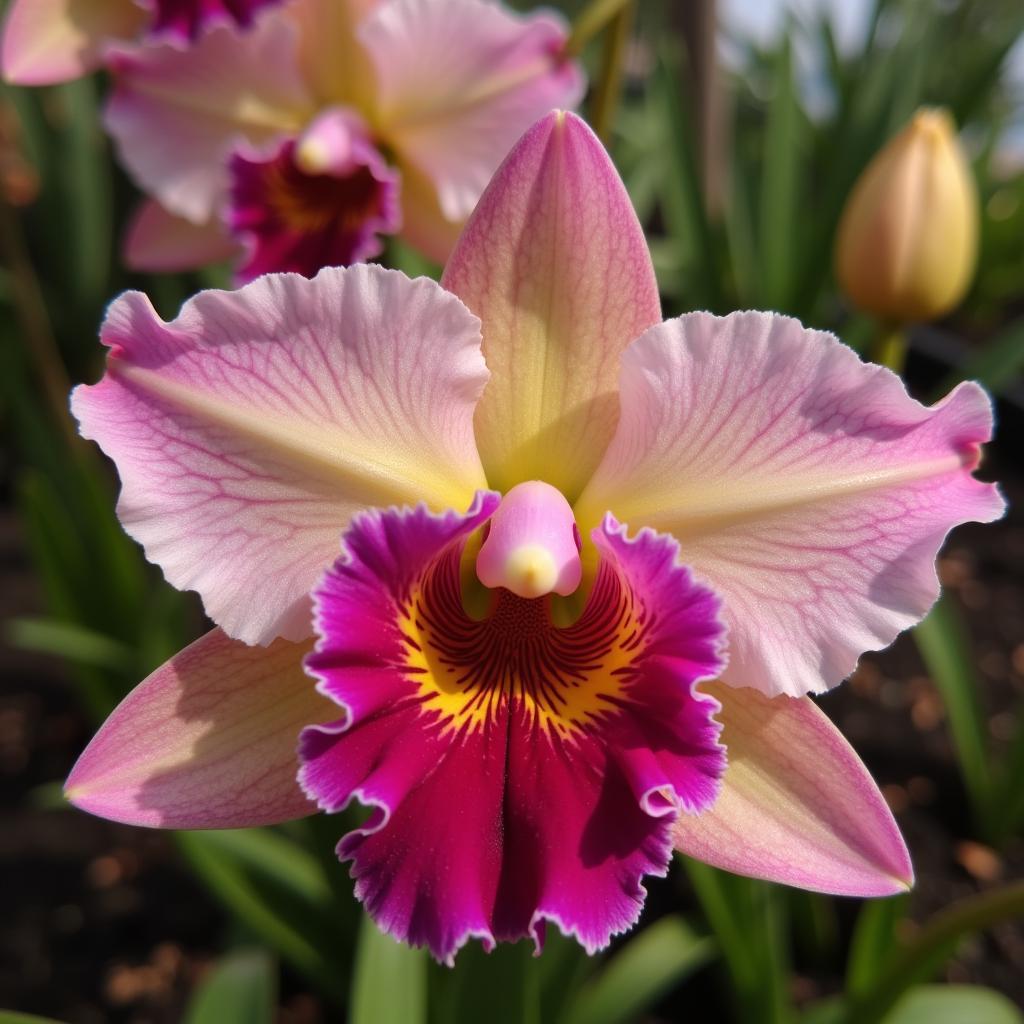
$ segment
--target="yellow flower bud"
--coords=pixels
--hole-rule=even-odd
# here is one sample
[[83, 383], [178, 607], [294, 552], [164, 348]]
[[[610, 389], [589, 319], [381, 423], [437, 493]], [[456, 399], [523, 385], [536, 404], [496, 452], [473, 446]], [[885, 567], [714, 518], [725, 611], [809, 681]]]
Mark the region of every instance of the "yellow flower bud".
[[858, 179], [843, 211], [836, 244], [836, 271], [840, 285], [856, 307], [894, 324], [934, 319], [949, 311], [963, 298], [977, 266], [978, 202], [973, 176], [956, 137], [954, 125], [947, 110], [920, 109], [909, 124], [877, 154]]

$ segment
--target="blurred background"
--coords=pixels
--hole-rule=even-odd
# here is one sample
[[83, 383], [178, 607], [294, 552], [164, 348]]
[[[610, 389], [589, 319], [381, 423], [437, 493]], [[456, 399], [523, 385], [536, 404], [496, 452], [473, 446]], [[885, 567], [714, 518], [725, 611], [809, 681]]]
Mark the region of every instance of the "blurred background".
[[[939, 560], [945, 595], [928, 620], [881, 655], [866, 655], [852, 680], [820, 700], [877, 778], [907, 838], [919, 881], [909, 896], [868, 902], [819, 896], [731, 877], [679, 858], [669, 878], [653, 881], [642, 926], [595, 959], [553, 934], [540, 961], [522, 944], [488, 956], [467, 948], [452, 972], [383, 938], [364, 921], [331, 850], [345, 823], [320, 817], [273, 829], [174, 835], [116, 826], [69, 809], [59, 794], [62, 781], [104, 714], [146, 673], [205, 629], [198, 601], [170, 589], [115, 522], [116, 481], [98, 451], [78, 440], [64, 410], [69, 382], [94, 381], [102, 370], [96, 331], [106, 302], [127, 286], [144, 289], [166, 317], [193, 291], [229, 280], [221, 268], [188, 275], [130, 275], [118, 263], [118, 242], [137, 195], [112, 158], [98, 118], [106, 83], [101, 75], [41, 90], [4, 87], [0, 97], [0, 406], [5, 440], [0, 468], [0, 796], [0, 1006], [71, 1022], [500, 1022], [650, 1022], [1011, 1024], [1024, 1021], [1024, 472], [1024, 7], [1019, 0], [722, 0], [718, 3], [644, 0], [624, 6], [583, 53], [594, 84], [583, 111], [608, 144], [651, 240], [666, 316], [694, 309], [776, 308], [838, 335], [866, 354], [874, 350], [879, 325], [844, 301], [833, 274], [833, 246], [844, 203], [868, 160], [926, 104], [951, 110], [976, 179], [982, 218], [977, 272], [962, 304], [938, 323], [911, 328], [898, 358], [911, 392], [930, 402], [967, 376], [981, 380], [996, 396], [999, 426], [981, 475], [1002, 481], [1011, 511], [998, 525], [957, 529]], [[412, 273], [438, 271], [396, 242], [384, 259]], [[586, 5], [558, 5], [571, 19]]]

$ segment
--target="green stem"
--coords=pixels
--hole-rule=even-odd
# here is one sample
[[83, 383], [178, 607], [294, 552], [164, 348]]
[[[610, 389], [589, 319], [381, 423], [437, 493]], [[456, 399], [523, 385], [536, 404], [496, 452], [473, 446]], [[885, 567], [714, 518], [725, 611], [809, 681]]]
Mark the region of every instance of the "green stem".
[[917, 935], [908, 947], [895, 956], [870, 990], [850, 1000], [845, 1014], [840, 1018], [843, 1024], [878, 1024], [909, 987], [926, 979], [934, 973], [951, 953], [957, 942], [963, 936], [989, 928], [999, 923], [1024, 916], [1024, 880], [986, 892], [960, 902], [935, 916]]
[[632, 0], [628, 1], [614, 17], [605, 36], [601, 71], [597, 81], [591, 105], [590, 123], [596, 134], [607, 145], [612, 129], [620, 95], [625, 56], [630, 36], [635, 8]]
[[565, 56], [576, 57], [581, 53], [589, 41], [597, 35], [632, 0], [592, 0], [574, 21], [564, 48]]
[[890, 324], [879, 324], [879, 329], [871, 349], [871, 360], [892, 370], [898, 374], [902, 374], [906, 362], [907, 344], [906, 332], [902, 326]]

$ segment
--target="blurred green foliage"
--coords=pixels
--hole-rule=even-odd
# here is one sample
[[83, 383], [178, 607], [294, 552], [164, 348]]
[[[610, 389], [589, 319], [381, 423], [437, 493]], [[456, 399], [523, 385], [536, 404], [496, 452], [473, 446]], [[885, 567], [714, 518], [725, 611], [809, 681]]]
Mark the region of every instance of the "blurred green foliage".
[[[980, 266], [973, 292], [954, 323], [975, 345], [968, 366], [949, 368], [951, 382], [968, 372], [1000, 391], [1018, 380], [1024, 357], [1020, 283], [1024, 274], [1024, 169], [999, 166], [997, 143], [1017, 106], [1004, 81], [1004, 57], [1024, 29], [1024, 9], [1017, 0], [878, 0], [863, 47], [843, 54], [825, 14], [792, 21], [776, 44], [739, 46], [722, 78], [725, 101], [718, 162], [708, 158], [692, 97], [700, 91], [678, 33], [678, 7], [665, 0], [645, 0], [639, 7], [611, 146], [651, 240], [667, 313], [765, 306], [790, 313], [862, 347], [873, 328], [845, 307], [831, 278], [832, 239], [844, 199], [864, 164], [921, 103], [950, 106], [972, 147], [984, 214]], [[279, 956], [357, 1024], [502, 1021], [620, 1024], [635, 1021], [698, 971], [712, 970], [721, 983], [721, 1019], [771, 1024], [1021, 1022], [1021, 1013], [986, 989], [926, 985], [962, 936], [1021, 913], [1021, 886], [954, 905], [907, 941], [898, 937], [907, 905], [900, 899], [864, 903], [848, 946], [841, 939], [837, 902], [686, 864], [686, 878], [699, 912], [650, 920], [601, 957], [589, 958], [572, 942], [552, 933], [539, 961], [525, 944], [488, 954], [466, 948], [451, 971], [381, 935], [362, 915], [332, 851], [345, 822], [321, 817], [278, 829], [180, 834], [180, 850], [197, 875], [238, 921], [241, 942], [199, 987], [186, 1021], [271, 1020]], [[113, 477], [94, 449], [74, 439], [64, 404], [67, 382], [96, 379], [101, 358], [95, 332], [105, 303], [125, 286], [142, 286], [167, 316], [195, 289], [223, 278], [223, 272], [142, 278], [124, 273], [117, 260], [117, 240], [136, 197], [116, 166], [98, 124], [102, 80], [90, 79], [50, 89], [3, 89], [0, 140], [10, 165], [25, 166], [21, 187], [2, 207], [3, 274], [0, 278], [0, 407], [10, 442], [8, 479], [47, 605], [46, 617], [23, 617], [4, 624], [7, 643], [59, 656], [68, 664], [81, 701], [97, 721], [145, 674], [203, 628], [195, 601], [165, 586], [116, 522]], [[996, 843], [1019, 831], [1024, 817], [1019, 781], [1024, 771], [1024, 733], [1005, 762], [994, 764], [976, 699], [969, 639], [944, 603], [919, 631], [922, 652], [943, 695], [980, 835]], [[845, 978], [843, 993], [798, 1012], [793, 1001], [789, 961], [794, 948], [812, 952]], [[437, 272], [398, 242], [386, 258], [411, 273]], [[585, 54], [595, 76], [603, 74], [600, 39]], [[0, 1023], [28, 1019], [0, 1012]]]

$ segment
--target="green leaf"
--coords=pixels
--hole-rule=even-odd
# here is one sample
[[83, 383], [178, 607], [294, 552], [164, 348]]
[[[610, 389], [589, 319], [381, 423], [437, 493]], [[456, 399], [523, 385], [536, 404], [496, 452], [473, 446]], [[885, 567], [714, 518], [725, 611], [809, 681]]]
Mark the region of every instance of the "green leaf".
[[776, 55], [773, 77], [775, 93], [769, 107], [765, 132], [760, 194], [758, 250], [761, 306], [768, 309], [787, 310], [791, 300], [801, 219], [797, 213], [801, 143], [800, 132], [800, 117], [789, 36], [786, 32]]
[[892, 950], [895, 939], [895, 927], [905, 911], [908, 900], [906, 894], [888, 898], [868, 900], [863, 903], [857, 917], [847, 961], [846, 984], [848, 992], [858, 993], [867, 990], [880, 974]]
[[938, 601], [929, 614], [915, 629], [913, 634], [930, 675], [938, 687], [945, 706], [957, 753], [959, 766], [979, 824], [988, 833], [990, 815], [996, 811], [991, 805], [992, 787], [985, 718], [978, 697], [980, 691], [973, 667], [974, 660], [965, 628], [955, 608], [947, 596]]
[[53, 655], [96, 667], [123, 671], [129, 669], [133, 663], [133, 654], [128, 648], [109, 637], [77, 624], [46, 619], [22, 617], [8, 620], [4, 626], [5, 639], [13, 647]]
[[652, 100], [660, 108], [664, 143], [667, 149], [667, 173], [662, 176], [661, 205], [671, 239], [677, 249], [681, 275], [678, 291], [687, 307], [716, 310], [721, 308], [721, 291], [717, 273], [716, 240], [708, 217], [696, 158], [696, 136], [682, 101], [683, 89], [673, 53], [663, 47], [651, 85]]
[[729, 253], [729, 260], [732, 268], [738, 308], [756, 308], [761, 294], [753, 213], [753, 199], [755, 179], [755, 170], [737, 153], [732, 163], [730, 176], [731, 182], [729, 198], [724, 211], [724, 222]]
[[8, 1010], [0, 1010], [0, 1024], [60, 1024], [62, 1023], [52, 1018], [45, 1017]]
[[760, 1024], [784, 1024], [792, 1018], [788, 989], [787, 941], [780, 892], [769, 884], [727, 873], [686, 857], [680, 857], [728, 969], [740, 1020]]
[[1024, 1015], [1008, 998], [998, 992], [978, 986], [962, 985], [928, 985], [911, 989], [884, 1019], [884, 1024], [1023, 1024]]
[[64, 781], [60, 779], [35, 785], [26, 792], [23, 799], [25, 805], [37, 810], [48, 811], [68, 811], [71, 807], [64, 796]]
[[714, 945], [710, 938], [698, 935], [679, 915], [665, 917], [642, 929], [613, 955], [595, 977], [584, 986], [563, 1019], [563, 1024], [627, 1024], [638, 1019], [664, 995], [709, 961], [714, 956]]
[[841, 997], [833, 996], [806, 1006], [799, 1017], [799, 1024], [841, 1024], [845, 1010], [845, 1005]]
[[935, 916], [902, 948], [890, 953], [884, 968], [869, 988], [860, 993], [853, 993], [842, 1006], [835, 1020], [844, 1024], [874, 1024], [883, 1020], [909, 989], [929, 979], [952, 954], [963, 937], [991, 927], [1002, 922], [1024, 917], [1024, 882], [1017, 882], [989, 890], [957, 902]]
[[1024, 776], [1024, 703], [1019, 703], [1016, 715], [1017, 731], [1007, 755], [1000, 764], [993, 799], [994, 806], [1001, 809], [1001, 815], [993, 822], [996, 840], [1014, 835], [1024, 820], [1024, 788], [1021, 784], [1021, 780]]
[[[27, 471], [18, 482], [17, 493], [18, 510], [37, 578], [42, 584], [49, 610], [57, 618], [71, 622], [87, 622], [89, 617], [83, 583], [86, 577], [84, 557], [76, 541], [77, 529], [70, 512], [49, 480], [39, 472]], [[89, 663], [76, 665], [75, 677], [81, 698], [94, 718], [101, 721], [116, 704], [122, 693], [116, 678], [111, 678], [109, 668], [98, 669]]]
[[64, 106], [65, 128], [61, 142], [61, 155], [57, 165], [60, 171], [67, 218], [62, 239], [70, 258], [70, 283], [82, 313], [88, 314], [99, 310], [107, 297], [112, 237], [112, 177], [98, 111], [95, 76], [89, 76], [54, 88], [54, 98]]
[[812, 965], [823, 967], [835, 961], [839, 944], [839, 927], [836, 902], [828, 896], [794, 888], [783, 889], [785, 903], [788, 908], [795, 947], [801, 959], [805, 959]]
[[270, 955], [261, 950], [242, 950], [225, 956], [198, 987], [185, 1013], [184, 1024], [273, 1024], [276, 1001], [276, 968]]
[[478, 1024], [481, 1020], [491, 1024], [541, 1024], [541, 986], [548, 965], [534, 956], [533, 941], [522, 941], [513, 945], [500, 943], [490, 954], [477, 942], [470, 942], [459, 952], [454, 968], [438, 967], [431, 975], [431, 1002], [437, 1019], [447, 1024]]
[[330, 895], [330, 888], [320, 865], [315, 858], [299, 845], [268, 829], [247, 829], [213, 830], [196, 833], [181, 833], [198, 840], [208, 849], [215, 850], [241, 865], [256, 869], [274, 879], [301, 901], [309, 903], [324, 902]]
[[349, 1007], [350, 1024], [425, 1024], [427, 1017], [427, 953], [421, 949], [412, 949], [380, 931], [368, 915], [364, 915], [360, 928]]
[[332, 909], [332, 893], [317, 860], [299, 845], [266, 829], [176, 833], [179, 846], [202, 881], [238, 918], [296, 968], [308, 975], [326, 995], [341, 1002], [346, 991], [345, 972], [341, 967], [349, 938], [337, 927]]
[[537, 962], [541, 970], [540, 989], [540, 1022], [560, 1021], [563, 1014], [571, 1008], [581, 987], [604, 964], [597, 958], [590, 956], [574, 937], [564, 935], [556, 928], [547, 928], [543, 953]]
[[938, 395], [942, 396], [963, 380], [976, 380], [991, 391], [1000, 392], [1016, 382], [1024, 370], [1024, 318], [1018, 318], [1004, 328], [983, 347], [978, 350], [963, 366], [948, 376], [939, 389]]
[[419, 252], [396, 236], [391, 236], [386, 239], [384, 265], [401, 271], [411, 278], [425, 276], [436, 280], [440, 279], [441, 268]]

